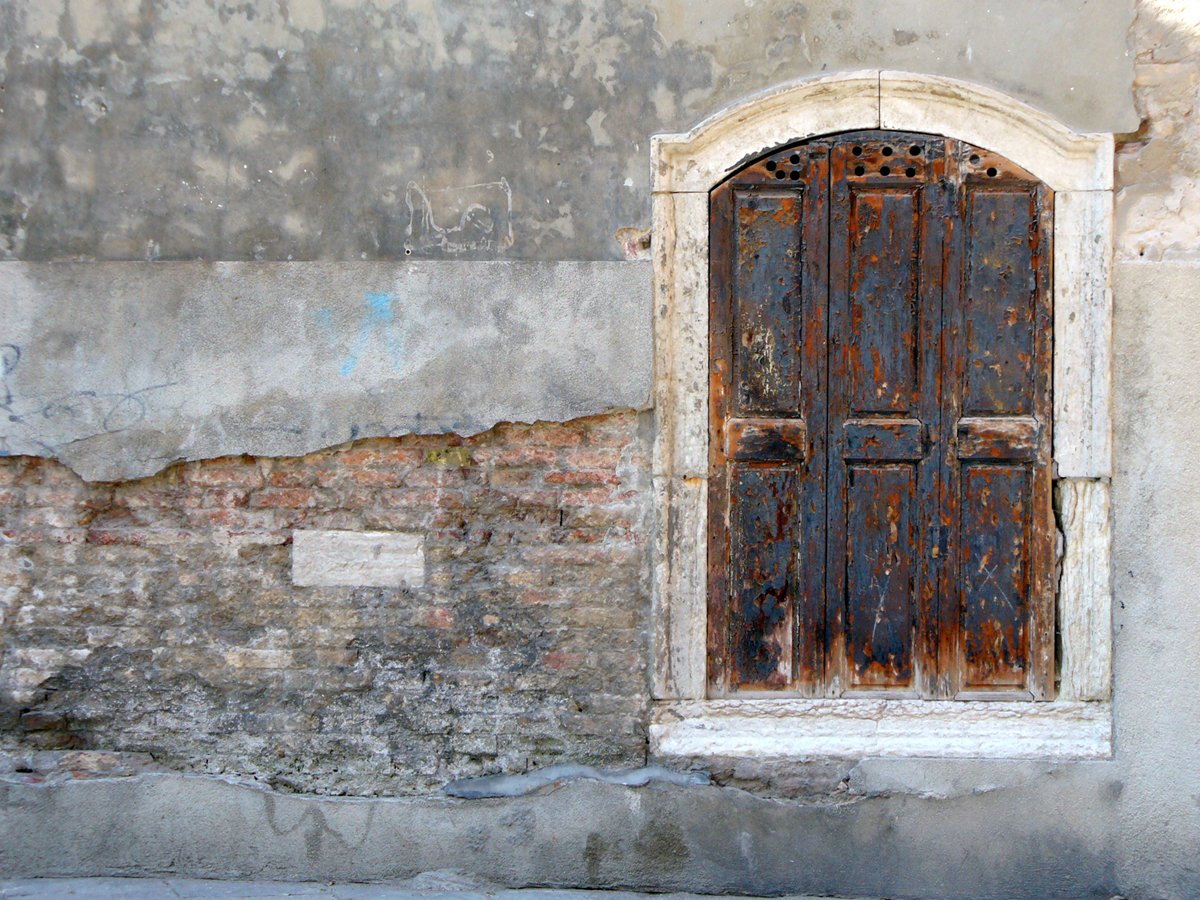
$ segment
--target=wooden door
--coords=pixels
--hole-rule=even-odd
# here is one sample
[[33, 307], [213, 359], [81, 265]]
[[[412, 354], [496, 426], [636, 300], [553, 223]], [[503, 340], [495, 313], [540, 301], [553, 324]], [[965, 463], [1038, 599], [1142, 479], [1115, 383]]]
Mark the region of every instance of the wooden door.
[[787, 148], [749, 165], [711, 193], [709, 574], [709, 689], [712, 696], [766, 692], [812, 696], [1047, 697], [1053, 693], [1053, 518], [1050, 496], [1050, 192], [1027, 173], [977, 148], [936, 136], [874, 132], [838, 136]]

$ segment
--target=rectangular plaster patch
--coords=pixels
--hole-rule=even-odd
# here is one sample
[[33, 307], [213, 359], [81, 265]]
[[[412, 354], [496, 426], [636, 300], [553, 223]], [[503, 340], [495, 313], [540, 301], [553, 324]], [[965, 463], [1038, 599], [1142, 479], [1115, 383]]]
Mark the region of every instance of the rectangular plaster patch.
[[293, 533], [292, 560], [292, 579], [297, 586], [344, 586], [409, 587], [420, 586], [424, 581], [424, 562], [423, 537], [418, 534], [395, 532], [364, 532], [321, 530], [298, 530]]

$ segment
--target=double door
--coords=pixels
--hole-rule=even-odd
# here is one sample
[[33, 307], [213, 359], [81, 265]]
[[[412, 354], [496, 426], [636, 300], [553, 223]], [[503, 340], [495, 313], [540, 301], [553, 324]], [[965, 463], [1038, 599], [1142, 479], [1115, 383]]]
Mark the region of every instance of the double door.
[[709, 694], [1044, 699], [1054, 694], [1054, 527], [1051, 493], [1051, 192], [1026, 172], [982, 149], [932, 135], [865, 131], [816, 140], [776, 152], [743, 168], [710, 194]]

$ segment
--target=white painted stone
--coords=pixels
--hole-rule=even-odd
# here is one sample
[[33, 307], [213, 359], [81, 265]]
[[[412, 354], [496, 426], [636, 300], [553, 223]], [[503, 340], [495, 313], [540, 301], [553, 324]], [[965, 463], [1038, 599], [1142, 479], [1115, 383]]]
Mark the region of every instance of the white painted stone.
[[744, 757], [787, 759], [858, 757], [1020, 758], [1069, 759], [1106, 758], [1112, 753], [1111, 706], [1100, 703], [1020, 703], [896, 700], [755, 700], [660, 703], [650, 726], [651, 750], [657, 757]]
[[756, 95], [705, 120], [686, 133], [657, 135], [652, 140], [654, 192], [707, 192], [744, 162], [780, 145], [839, 130], [877, 128], [879, 121], [878, 96], [878, 71], [870, 70], [792, 82]]
[[706, 676], [706, 649], [707, 479], [692, 478], [656, 481], [655, 497], [660, 499], [659, 528], [670, 551], [656, 560], [656, 581], [654, 597], [655, 643], [653, 694], [656, 699], [701, 699], [705, 696]]
[[883, 70], [880, 74], [880, 128], [917, 131], [950, 136], [1001, 154], [1022, 166], [1056, 191], [1111, 190], [1113, 185], [1113, 141], [1111, 135], [1076, 133], [1043, 112], [998, 91], [943, 77]]
[[299, 586], [344, 586], [415, 587], [424, 583], [424, 562], [423, 537], [418, 534], [395, 532], [361, 532], [312, 529], [293, 531], [292, 560], [292, 581]]
[[1059, 476], [1093, 478], [1111, 476], [1111, 388], [1112, 296], [1111, 287], [1113, 199], [1110, 191], [1061, 192], [1055, 196], [1054, 265], [1054, 387], [1055, 413], [1053, 454]]
[[1058, 598], [1059, 623], [1063, 656], [1061, 674], [1060, 698], [1064, 700], [1108, 700], [1111, 692], [1111, 536], [1109, 483], [1100, 480], [1060, 479], [1056, 486], [1064, 544], [1064, 553]]

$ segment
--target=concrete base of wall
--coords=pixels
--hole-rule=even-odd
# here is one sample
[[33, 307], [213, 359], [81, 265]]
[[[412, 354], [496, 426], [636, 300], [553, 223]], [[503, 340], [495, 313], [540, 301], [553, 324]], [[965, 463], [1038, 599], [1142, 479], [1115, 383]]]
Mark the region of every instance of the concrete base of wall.
[[640, 789], [581, 780], [521, 798], [465, 801], [435, 797], [367, 800], [288, 795], [211, 777], [157, 774], [36, 784], [0, 783], [0, 875], [8, 877], [125, 875], [311, 880], [397, 881], [427, 871], [452, 870], [510, 887], [544, 886], [767, 894], [796, 893], [938, 897], [1094, 897], [1120, 893], [1113, 850], [1116, 799], [1111, 762], [1062, 765], [1024, 763], [969, 780], [971, 789], [899, 781], [892, 770], [881, 782], [872, 771], [821, 799], [780, 801], [729, 788], [654, 784]]

